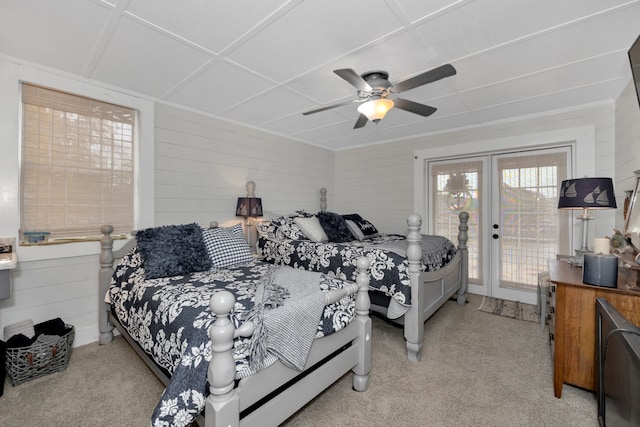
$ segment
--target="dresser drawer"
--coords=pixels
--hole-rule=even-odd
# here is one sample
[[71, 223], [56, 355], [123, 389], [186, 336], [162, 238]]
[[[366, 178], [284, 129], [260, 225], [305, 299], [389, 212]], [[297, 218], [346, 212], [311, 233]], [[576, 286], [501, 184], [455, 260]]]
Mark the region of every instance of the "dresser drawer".
[[555, 339], [556, 301], [556, 284], [552, 284], [548, 287], [547, 302], [548, 300], [547, 317], [547, 322], [549, 329], [549, 342], [552, 348], [552, 356], [555, 348]]

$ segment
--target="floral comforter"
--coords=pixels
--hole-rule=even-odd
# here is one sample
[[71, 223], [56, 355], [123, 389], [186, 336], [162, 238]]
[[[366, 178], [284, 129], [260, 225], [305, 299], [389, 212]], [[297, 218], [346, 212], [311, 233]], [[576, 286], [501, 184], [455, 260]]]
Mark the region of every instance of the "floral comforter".
[[[307, 240], [271, 239], [260, 236], [258, 244], [265, 261], [281, 265], [329, 274], [345, 280], [354, 280], [357, 273], [356, 262], [359, 257], [367, 256], [371, 264], [370, 271], [370, 288], [384, 293], [404, 306], [411, 306], [411, 289], [406, 256], [406, 236], [390, 234], [382, 234], [374, 238], [346, 243], [321, 243]], [[457, 249], [453, 242], [442, 236], [422, 235], [422, 271], [434, 271], [440, 269], [455, 257]]]
[[[236, 299], [236, 305], [230, 317], [236, 327], [240, 326], [250, 314], [253, 307], [253, 299], [261, 279], [275, 267], [264, 262], [252, 262], [231, 268], [193, 273], [187, 275], [145, 280], [141, 259], [135, 248], [125, 256], [115, 269], [109, 293], [112, 311], [127, 331], [154, 360], [171, 375], [171, 380], [153, 413], [151, 425], [156, 426], [188, 426], [204, 408], [207, 391], [207, 370], [211, 355], [210, 340], [207, 332], [215, 320], [215, 315], [209, 310], [209, 301], [215, 291], [225, 289], [233, 293]], [[325, 308], [316, 330], [316, 339], [346, 327], [350, 322], [355, 312], [355, 297], [350, 295]], [[255, 372], [250, 355], [250, 338], [239, 338], [234, 341], [234, 358], [236, 362], [236, 379], [243, 378]], [[319, 283], [322, 291], [343, 287], [344, 281], [322, 274]], [[276, 361], [277, 357], [267, 357], [263, 363], [263, 367]]]

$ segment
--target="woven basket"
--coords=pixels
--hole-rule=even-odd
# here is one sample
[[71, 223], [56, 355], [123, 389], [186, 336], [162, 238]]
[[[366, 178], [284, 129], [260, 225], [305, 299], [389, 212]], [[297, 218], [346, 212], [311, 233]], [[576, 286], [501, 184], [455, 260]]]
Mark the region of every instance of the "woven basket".
[[68, 324], [65, 326], [71, 330], [53, 342], [47, 343], [35, 343], [27, 347], [7, 348], [6, 353], [6, 368], [12, 384], [14, 386], [18, 385], [30, 380], [52, 373], [64, 371], [66, 369], [71, 351], [75, 333], [74, 327]]

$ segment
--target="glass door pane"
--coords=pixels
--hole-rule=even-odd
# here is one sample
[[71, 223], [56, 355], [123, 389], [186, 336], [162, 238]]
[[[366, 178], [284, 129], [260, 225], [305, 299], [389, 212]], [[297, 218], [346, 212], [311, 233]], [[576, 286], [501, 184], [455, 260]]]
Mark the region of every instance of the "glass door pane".
[[[533, 293], [536, 289], [538, 273], [547, 269], [547, 260], [560, 252], [559, 244], [560, 236], [559, 218], [557, 209], [559, 184], [567, 177], [568, 149], [562, 148], [493, 156], [494, 173], [493, 222], [492, 257], [498, 260], [496, 274], [492, 274], [492, 296], [526, 302], [533, 301]], [[529, 295], [518, 295], [516, 291], [529, 291]]]
[[457, 243], [458, 235], [459, 213], [465, 211], [469, 213], [469, 239], [467, 244], [469, 256], [469, 282], [479, 284], [483, 282], [482, 253], [481, 222], [483, 166], [484, 161], [480, 159], [461, 159], [463, 160], [429, 162], [431, 197], [427, 198], [430, 202], [430, 213], [432, 220], [432, 229], [430, 234], [442, 235]]

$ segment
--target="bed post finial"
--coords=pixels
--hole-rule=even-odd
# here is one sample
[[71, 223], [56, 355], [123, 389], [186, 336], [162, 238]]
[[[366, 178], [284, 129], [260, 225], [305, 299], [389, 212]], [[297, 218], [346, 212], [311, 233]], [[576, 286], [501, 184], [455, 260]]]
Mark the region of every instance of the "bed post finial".
[[245, 197], [250, 198], [254, 198], [255, 196], [255, 187], [256, 185], [254, 181], [248, 181], [246, 184], [247, 196]]
[[321, 188], [320, 191], [320, 209], [323, 213], [324, 212], [327, 210], [327, 189], [325, 188]]

